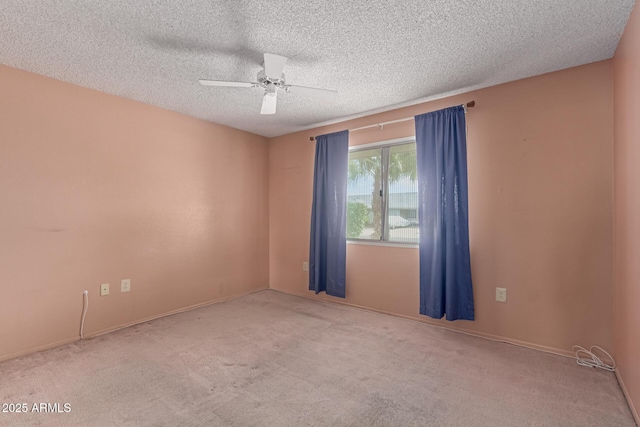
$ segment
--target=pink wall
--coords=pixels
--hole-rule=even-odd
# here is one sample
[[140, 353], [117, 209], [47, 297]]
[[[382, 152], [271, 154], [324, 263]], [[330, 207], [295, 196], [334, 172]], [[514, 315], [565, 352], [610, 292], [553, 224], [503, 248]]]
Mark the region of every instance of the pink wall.
[[[0, 360], [77, 339], [82, 305], [82, 290], [89, 289], [91, 302], [85, 328], [87, 336], [212, 301], [271, 287], [283, 291], [319, 299], [337, 300], [307, 291], [307, 273], [300, 268], [307, 258], [314, 146], [308, 136], [391, 120], [474, 100], [478, 105], [467, 114], [469, 166], [471, 251], [477, 321], [439, 322], [418, 315], [418, 249], [349, 244], [346, 303], [565, 354], [575, 344], [613, 347], [620, 367], [619, 374], [631, 403], [640, 401], [640, 344], [636, 337], [640, 322], [635, 302], [640, 300], [638, 255], [640, 231], [639, 148], [633, 143], [640, 133], [638, 104], [640, 63], [640, 14], [635, 10], [613, 61], [605, 61], [277, 138], [265, 138], [14, 69], [0, 67]], [[351, 134], [353, 145], [413, 135], [413, 121]], [[615, 93], [615, 286], [613, 295], [613, 171], [614, 98]], [[496, 286], [508, 288], [508, 304], [494, 302]], [[122, 278], [132, 278], [132, 292], [121, 295], [118, 284]], [[99, 297], [99, 283], [111, 284], [111, 296]]]
[[[0, 66], [0, 290], [0, 360], [78, 338], [83, 289], [90, 290], [90, 302], [85, 331], [88, 336], [183, 308], [268, 287], [268, 144], [265, 138], [14, 69]], [[131, 278], [131, 293], [120, 294], [120, 279]], [[111, 296], [99, 297], [99, 284], [111, 283]]]
[[640, 11], [636, 4], [614, 58], [614, 96], [615, 136], [614, 152], [615, 178], [614, 260], [615, 264], [614, 295], [614, 348], [618, 366], [618, 377], [625, 390], [637, 422], [640, 423], [638, 412], [640, 404], [640, 154]]
[[[357, 245], [347, 245], [347, 303], [421, 320], [440, 325], [568, 354], [573, 344], [612, 346], [612, 240], [613, 113], [611, 60], [588, 65], [497, 86], [462, 95], [271, 139], [269, 144], [270, 226], [270, 286], [281, 291], [313, 297], [307, 289], [307, 273], [301, 269], [308, 255], [314, 148], [309, 136], [401, 118], [474, 100], [478, 105], [468, 113], [468, 147], [470, 239], [476, 308], [476, 322], [433, 321], [419, 314], [418, 249]], [[413, 121], [352, 133], [351, 144], [360, 144], [414, 135]], [[495, 287], [507, 287], [508, 303], [495, 302]], [[339, 300], [322, 295], [313, 298]]]

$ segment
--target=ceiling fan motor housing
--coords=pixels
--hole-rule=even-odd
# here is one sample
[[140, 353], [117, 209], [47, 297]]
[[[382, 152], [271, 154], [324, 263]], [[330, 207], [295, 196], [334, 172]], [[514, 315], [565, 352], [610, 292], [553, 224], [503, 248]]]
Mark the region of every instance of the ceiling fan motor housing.
[[257, 81], [260, 86], [266, 88], [271, 84], [272, 84], [279, 88], [284, 89], [285, 87], [285, 74], [283, 73], [279, 79], [275, 79], [271, 77], [267, 77], [263, 69], [257, 74]]

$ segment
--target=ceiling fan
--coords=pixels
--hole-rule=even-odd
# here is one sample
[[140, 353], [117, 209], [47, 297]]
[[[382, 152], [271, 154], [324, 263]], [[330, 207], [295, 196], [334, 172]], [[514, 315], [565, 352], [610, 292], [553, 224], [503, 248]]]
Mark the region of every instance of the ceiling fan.
[[207, 86], [238, 87], [250, 88], [255, 87], [259, 87], [265, 89], [261, 111], [261, 114], [275, 114], [276, 110], [277, 95], [278, 89], [282, 89], [290, 93], [298, 94], [321, 101], [334, 102], [337, 96], [337, 91], [300, 86], [286, 84], [283, 72], [287, 59], [286, 57], [268, 53], [264, 53], [264, 69], [259, 72], [257, 76], [257, 82], [237, 82], [214, 80], [199, 80], [200, 84]]

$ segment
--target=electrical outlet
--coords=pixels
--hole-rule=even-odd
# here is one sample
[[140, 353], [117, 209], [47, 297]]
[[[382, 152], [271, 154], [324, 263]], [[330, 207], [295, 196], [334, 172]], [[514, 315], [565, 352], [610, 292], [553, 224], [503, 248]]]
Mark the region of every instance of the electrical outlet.
[[507, 301], [507, 289], [505, 288], [498, 288], [497, 286], [496, 291], [496, 301], [499, 302], [506, 303]]
[[130, 292], [130, 284], [131, 280], [129, 279], [122, 279], [121, 282], [121, 291], [122, 293], [126, 292]]
[[104, 296], [109, 295], [109, 285], [108, 283], [106, 284], [101, 284], [100, 287], [100, 296]]
[[303, 265], [302, 270], [304, 271], [308, 271], [308, 262], [303, 262]]

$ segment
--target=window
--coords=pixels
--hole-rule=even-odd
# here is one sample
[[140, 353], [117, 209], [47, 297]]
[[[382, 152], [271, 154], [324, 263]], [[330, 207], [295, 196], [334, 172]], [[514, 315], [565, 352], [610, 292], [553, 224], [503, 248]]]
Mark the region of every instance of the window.
[[347, 203], [347, 238], [353, 240], [379, 241], [418, 244], [416, 145], [414, 140], [398, 142], [391, 142], [364, 147], [352, 147], [349, 153]]

